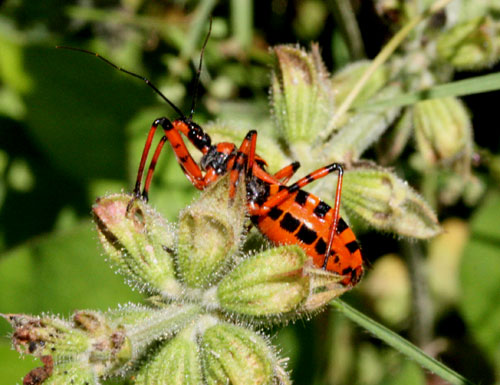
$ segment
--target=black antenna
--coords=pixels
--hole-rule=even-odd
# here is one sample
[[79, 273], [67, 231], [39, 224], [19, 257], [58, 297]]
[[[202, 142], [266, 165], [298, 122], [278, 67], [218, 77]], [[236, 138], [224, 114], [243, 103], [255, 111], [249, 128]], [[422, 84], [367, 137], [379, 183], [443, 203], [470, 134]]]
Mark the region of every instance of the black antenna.
[[209, 29], [201, 50], [200, 55], [200, 59], [195, 82], [194, 92], [191, 109], [189, 117], [190, 121], [191, 120], [193, 116], [199, 87], [201, 70], [204, 51], [210, 36], [212, 28], [212, 18], [210, 15], [210, 18]]
[[[137, 78], [142, 80], [167, 102], [175, 111], [180, 117], [185, 118], [185, 117], [181, 110], [172, 103], [166, 96], [162, 94], [156, 86], [150, 82], [150, 80], [145, 77], [129, 71], [118, 66], [113, 63], [107, 59], [97, 53], [83, 49], [65, 46], [56, 46], [57, 49], [62, 49], [71, 50], [88, 54], [94, 56], [103, 61], [107, 64], [120, 71]], [[200, 68], [201, 66], [201, 59], [200, 61]]]

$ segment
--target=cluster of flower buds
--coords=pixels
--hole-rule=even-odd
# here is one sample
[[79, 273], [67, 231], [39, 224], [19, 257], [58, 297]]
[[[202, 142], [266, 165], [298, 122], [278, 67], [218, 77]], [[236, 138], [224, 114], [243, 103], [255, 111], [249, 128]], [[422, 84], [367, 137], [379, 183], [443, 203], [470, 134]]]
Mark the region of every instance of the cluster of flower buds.
[[14, 328], [13, 343], [18, 351], [39, 357], [45, 365], [30, 372], [25, 379], [25, 384], [96, 384], [110, 376], [134, 376], [136, 385], [222, 383], [245, 384], [289, 384], [289, 379], [280, 359], [266, 336], [256, 330], [260, 327], [267, 326], [310, 315], [320, 310], [332, 299], [349, 289], [340, 283], [342, 277], [313, 267], [311, 261], [299, 246], [282, 246], [254, 252], [244, 251], [246, 216], [246, 199], [244, 183], [240, 183], [234, 200], [228, 197], [229, 178], [223, 178], [181, 213], [177, 227], [168, 223], [146, 203], [129, 195], [119, 194], [99, 199], [93, 210], [100, 239], [111, 260], [128, 284], [151, 295], [148, 307], [129, 304], [108, 312], [77, 311], [69, 321], [47, 316], [4, 315]]

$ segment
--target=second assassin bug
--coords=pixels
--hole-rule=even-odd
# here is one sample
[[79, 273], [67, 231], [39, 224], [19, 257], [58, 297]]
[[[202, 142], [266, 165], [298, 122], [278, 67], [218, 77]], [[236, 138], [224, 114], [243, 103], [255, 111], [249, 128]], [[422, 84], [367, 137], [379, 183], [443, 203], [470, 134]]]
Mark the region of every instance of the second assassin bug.
[[[337, 163], [332, 163], [309, 174], [290, 185], [285, 185], [301, 165], [297, 161], [272, 174], [266, 172], [266, 161], [256, 154], [257, 131], [250, 130], [238, 149], [234, 143], [224, 142], [213, 144], [209, 135], [197, 124], [192, 120], [195, 104], [196, 94], [193, 98], [190, 115], [187, 117], [146, 78], [119, 67], [97, 53], [77, 48], [65, 47], [57, 47], [74, 50], [95, 56], [114, 68], [127, 74], [142, 80], [173, 108], [180, 117], [172, 121], [164, 117], [155, 120], [151, 127], [142, 153], [133, 194], [135, 199], [139, 198], [147, 200], [155, 166], [166, 141], [170, 143], [182, 170], [190, 182], [198, 189], [203, 190], [223, 176], [229, 173], [230, 183], [230, 198], [234, 197], [239, 177], [243, 174], [247, 192], [247, 210], [254, 225], [271, 241], [278, 244], [297, 244], [312, 258], [315, 266], [342, 276], [341, 284], [349, 288], [358, 283], [363, 273], [363, 260], [355, 235], [339, 214], [343, 175], [343, 166]], [[316, 180], [324, 177], [333, 172], [338, 173], [335, 201], [333, 208], [314, 195], [301, 189]], [[148, 169], [142, 192], [141, 185], [146, 164], [155, 132], [159, 126], [163, 129], [164, 134], [157, 145]], [[202, 154], [199, 164], [192, 158], [181, 135], [186, 137]], [[210, 30], [203, 45], [196, 77], [195, 91], [198, 87], [202, 63], [203, 53], [209, 37]]]

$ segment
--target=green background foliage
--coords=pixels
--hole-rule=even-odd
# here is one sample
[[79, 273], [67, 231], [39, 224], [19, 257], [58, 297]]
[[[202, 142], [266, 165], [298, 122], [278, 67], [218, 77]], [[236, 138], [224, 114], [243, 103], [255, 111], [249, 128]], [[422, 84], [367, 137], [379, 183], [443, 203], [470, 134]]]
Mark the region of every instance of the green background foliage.
[[[70, 51], [56, 50], [55, 45], [66, 45], [94, 50], [129, 70], [146, 75], [187, 114], [191, 105], [196, 62], [208, 23], [208, 14], [213, 14], [213, 31], [207, 47], [194, 120], [202, 124], [211, 120], [230, 122], [238, 128], [238, 144], [248, 129], [265, 130], [269, 124], [268, 91], [272, 59], [267, 48], [275, 44], [319, 42], [326, 65], [331, 72], [361, 57], [373, 58], [391, 35], [394, 25], [377, 17], [372, 2], [362, 2], [350, 16], [358, 19], [361, 35], [359, 41], [343, 28], [350, 19], [331, 1], [196, 1], [100, 0], [87, 7], [76, 1], [5, 0], [0, 8], [0, 312], [38, 314], [45, 312], [67, 316], [75, 309], [105, 309], [142, 298], [107, 266], [90, 219], [90, 209], [96, 197], [122, 190], [130, 191], [148, 128], [156, 117], [177, 117], [144, 83], [113, 70], [95, 58]], [[422, 247], [428, 279], [425, 292], [414, 289], [411, 277], [417, 267], [407, 261], [408, 243], [360, 226], [356, 227], [367, 263], [367, 274], [360, 286], [342, 298], [366, 314], [392, 328], [473, 381], [482, 384], [500, 383], [500, 225], [499, 160], [500, 136], [497, 126], [497, 92], [466, 97], [465, 101], [472, 114], [477, 153], [485, 159], [474, 171], [487, 187], [485, 198], [469, 206], [461, 199], [447, 206], [434, 202], [446, 233]], [[288, 367], [296, 384], [425, 384], [434, 377], [367, 334], [332, 309], [307, 322], [300, 321], [281, 330], [270, 330], [284, 357], [290, 358]], [[169, 148], [161, 158], [151, 192], [151, 203], [170, 220], [175, 220], [180, 209], [191, 201], [196, 191], [183, 176]], [[20, 383], [23, 375], [40, 363], [30, 358], [21, 359], [10, 347], [8, 322], [0, 321], [0, 375], [2, 384]], [[413, 168], [408, 150], [393, 165], [401, 176], [424, 193], [440, 182], [428, 176], [423, 183]], [[500, 70], [496, 66], [479, 73], [458, 73], [456, 80]]]

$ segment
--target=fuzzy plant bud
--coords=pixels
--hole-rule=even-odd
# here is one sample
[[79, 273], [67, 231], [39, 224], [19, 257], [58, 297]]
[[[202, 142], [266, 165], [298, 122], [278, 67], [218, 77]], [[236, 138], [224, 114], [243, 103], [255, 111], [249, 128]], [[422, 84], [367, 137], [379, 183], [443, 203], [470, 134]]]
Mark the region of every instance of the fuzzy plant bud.
[[472, 126], [469, 115], [464, 105], [459, 99], [451, 97], [422, 101], [417, 103], [414, 108], [414, 115], [415, 135], [418, 148], [420, 153], [427, 164], [432, 165], [438, 163], [445, 165], [449, 165], [458, 161], [463, 160], [459, 163], [465, 163], [463, 169], [468, 171], [472, 149]]
[[220, 323], [208, 329], [204, 332], [201, 343], [203, 367], [207, 385], [218, 384], [248, 385], [273, 384], [274, 370], [276, 363], [276, 357], [265, 339], [254, 332], [242, 327], [226, 323]]
[[500, 59], [500, 24], [489, 17], [475, 17], [461, 22], [439, 36], [437, 43], [437, 51], [439, 58], [452, 64], [456, 69], [461, 70], [481, 69], [491, 66]]
[[344, 175], [344, 186], [342, 194], [342, 203], [348, 211], [356, 214], [376, 228], [409, 237], [423, 239], [432, 237], [440, 233], [441, 229], [435, 214], [422, 197], [417, 194], [408, 184], [400, 179], [391, 171], [384, 169], [364, 167], [348, 171]]
[[188, 287], [203, 288], [208, 286], [221, 275], [224, 270], [228, 268], [240, 246], [242, 240], [243, 226], [246, 216], [246, 204], [245, 187], [243, 181], [239, 181], [234, 198], [229, 198], [229, 177], [224, 177], [213, 186], [204, 191], [203, 195], [191, 205], [181, 212], [179, 220], [178, 239], [178, 267], [183, 280]]
[[135, 385], [197, 385], [203, 383], [200, 353], [200, 349], [197, 340], [196, 327], [192, 326], [185, 329], [174, 338], [159, 349], [148, 363], [142, 367], [136, 377]]
[[324, 130], [334, 111], [334, 97], [328, 74], [321, 59], [318, 45], [312, 45], [310, 54], [299, 48], [288, 46], [277, 46], [273, 50], [277, 60], [276, 66], [272, 76], [271, 97], [274, 116], [281, 134], [292, 148], [296, 145], [313, 143], [317, 138], [318, 134]]
[[90, 337], [83, 331], [76, 328], [71, 322], [52, 317], [35, 317], [19, 314], [7, 314], [2, 316], [10, 322], [14, 330], [12, 337], [13, 345], [18, 352], [25, 354], [30, 354], [38, 357], [51, 356], [54, 362], [66, 361], [71, 360], [88, 351], [92, 344]]
[[253, 316], [278, 316], [297, 308], [307, 297], [309, 293], [309, 278], [304, 272], [304, 265], [309, 262], [309, 258], [299, 246], [283, 246], [270, 249], [252, 256], [241, 263], [220, 282], [217, 288], [217, 299], [222, 309], [229, 312]]
[[99, 238], [107, 254], [132, 286], [152, 292], [157, 292], [167, 296], [173, 296], [178, 295], [180, 289], [175, 277], [173, 258], [175, 246], [175, 234], [173, 226], [169, 225], [162, 217], [140, 199], [134, 199], [129, 194], [118, 194], [99, 199], [92, 209], [97, 226]]

